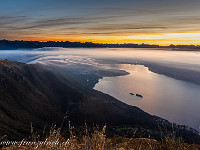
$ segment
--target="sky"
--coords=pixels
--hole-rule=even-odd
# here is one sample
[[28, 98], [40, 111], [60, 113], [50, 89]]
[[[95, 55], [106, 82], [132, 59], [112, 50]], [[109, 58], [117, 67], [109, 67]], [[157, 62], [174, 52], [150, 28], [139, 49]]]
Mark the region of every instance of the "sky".
[[173, 44], [193, 44], [197, 45], [200, 44], [200, 0], [72, 0], [0, 0], [0, 39], [17, 40], [33, 40], [46, 41], [50, 40], [63, 41], [69, 40], [70, 41], [90, 42], [107, 43], [139, 43], [166, 45]]

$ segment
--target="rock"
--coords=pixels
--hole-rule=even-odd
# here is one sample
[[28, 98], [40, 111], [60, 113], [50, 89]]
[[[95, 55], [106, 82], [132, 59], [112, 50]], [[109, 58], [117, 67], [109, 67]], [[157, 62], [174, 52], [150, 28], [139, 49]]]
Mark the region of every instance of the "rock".
[[143, 98], [143, 96], [139, 94], [136, 94], [137, 97]]

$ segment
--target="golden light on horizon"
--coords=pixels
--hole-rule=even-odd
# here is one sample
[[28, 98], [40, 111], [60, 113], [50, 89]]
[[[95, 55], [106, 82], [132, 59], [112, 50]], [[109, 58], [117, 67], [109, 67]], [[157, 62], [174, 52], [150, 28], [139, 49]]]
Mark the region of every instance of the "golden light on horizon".
[[85, 42], [104, 43], [117, 43], [121, 44], [124, 43], [128, 43], [143, 44], [141, 43], [150, 44], [156, 44], [165, 46], [166, 45], [174, 44], [178, 45], [180, 44], [187, 45], [191, 45], [191, 44], [195, 45], [199, 45], [200, 43], [200, 33], [165, 33], [161, 34], [149, 33], [138, 33], [134, 34], [131, 34], [133, 35], [127, 34], [121, 35], [117, 34], [109, 35], [89, 35], [91, 34], [79, 35], [64, 36], [56, 35], [48, 35], [48, 39], [44, 34], [43, 36], [26, 38], [22, 40], [29, 40], [48, 41], [58, 41]]
[[82, 1], [78, 0], [80, 5], [74, 2], [62, 1], [58, 2], [52, 0], [34, 1], [26, 1], [14, 3], [2, 2], [0, 12], [0, 39], [17, 40], [58, 41], [77, 41], [84, 42], [107, 43], [132, 43], [139, 44], [143, 43], [150, 44], [166, 45], [175, 44], [200, 45], [200, 8], [199, 10], [200, 1], [196, 0], [191, 0], [194, 2], [183, 0], [174, 0], [162, 1], [148, 0], [134, 1], [130, 0], [124, 1], [118, 1], [114, 4], [113, 1]]

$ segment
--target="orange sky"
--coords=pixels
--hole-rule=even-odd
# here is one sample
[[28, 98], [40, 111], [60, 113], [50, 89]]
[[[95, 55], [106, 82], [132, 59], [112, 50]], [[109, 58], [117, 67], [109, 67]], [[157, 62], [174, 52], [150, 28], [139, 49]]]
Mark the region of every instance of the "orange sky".
[[164, 1], [152, 0], [142, 0], [138, 1], [134, 0], [103, 0], [99, 1], [93, 0], [75, 0], [71, 1], [61, 0], [59, 2], [54, 0], [17, 0], [14, 2], [11, 0], [1, 1], [0, 10], [0, 39], [17, 40], [33, 40], [46, 41], [50, 40], [63, 41], [69, 40], [70, 41], [106, 43], [139, 43], [166, 45], [173, 44], [189, 44], [200, 45], [200, 8], [199, 10], [200, 0], [168, 0]]
[[73, 35], [65, 37], [66, 36], [50, 35], [48, 37], [44, 36], [41, 36], [37, 37], [31, 36], [27, 38], [21, 38], [24, 40], [29, 40], [48, 41], [73, 41], [85, 42], [104, 43], [135, 43], [139, 44], [143, 43], [148, 44], [152, 44], [165, 45], [176, 44], [176, 45], [180, 44], [191, 45], [189, 44], [198, 45], [200, 44], [200, 33], [174, 33], [158, 34], [148, 33], [150, 34], [146, 34], [120, 35], [100, 35], [96, 36], [87, 34], [88, 35], [79, 35], [73, 36]]

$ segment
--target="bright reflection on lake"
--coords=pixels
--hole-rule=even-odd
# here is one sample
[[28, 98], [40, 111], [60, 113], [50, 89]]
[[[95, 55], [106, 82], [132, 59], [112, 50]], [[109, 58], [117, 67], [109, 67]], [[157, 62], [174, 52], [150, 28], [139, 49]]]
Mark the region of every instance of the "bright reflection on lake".
[[[99, 81], [96, 85], [94, 89], [98, 90], [111, 95], [116, 98], [130, 105], [136, 106], [140, 108], [153, 115], [156, 115], [167, 119], [170, 121], [181, 124], [188, 125], [198, 130], [200, 123], [200, 86], [196, 85], [186, 82], [173, 79], [165, 76], [150, 72], [147, 67], [140, 65], [112, 65], [112, 68], [122, 69], [128, 71], [130, 75], [114, 77], [105, 77]], [[131, 93], [136, 94], [141, 94], [144, 98], [140, 98], [134, 95], [129, 94]]]
[[[44, 64], [63, 64], [63, 66], [67, 67], [71, 64], [75, 64], [75, 67], [82, 65], [99, 67], [126, 70], [131, 75], [115, 77], [105, 77], [94, 87], [96, 89], [109, 94], [122, 101], [130, 105], [137, 106], [150, 114], [159, 116], [174, 122], [181, 124], [188, 125], [198, 130], [200, 125], [200, 86], [198, 81], [197, 85], [187, 82], [170, 78], [166, 76], [150, 72], [147, 68], [141, 65], [130, 65], [136, 62], [145, 62], [147, 67], [150, 62], [160, 66], [157, 71], [164, 66], [170, 67], [165, 71], [174, 73], [177, 68], [184, 70], [184, 74], [186, 74], [188, 78], [192, 78], [194, 82], [193, 83], [200, 80], [200, 51], [174, 51], [167, 49], [144, 49], [122, 48], [115, 49], [111, 48], [57, 48], [39, 48], [41, 49], [25, 50], [0, 50], [0, 58], [5, 58], [14, 61], [18, 61], [33, 64], [37, 63]], [[130, 94], [129, 93], [140, 94], [145, 98], [139, 98]], [[179, 71], [174, 78], [183, 76], [182, 75], [183, 70], [180, 74]]]

